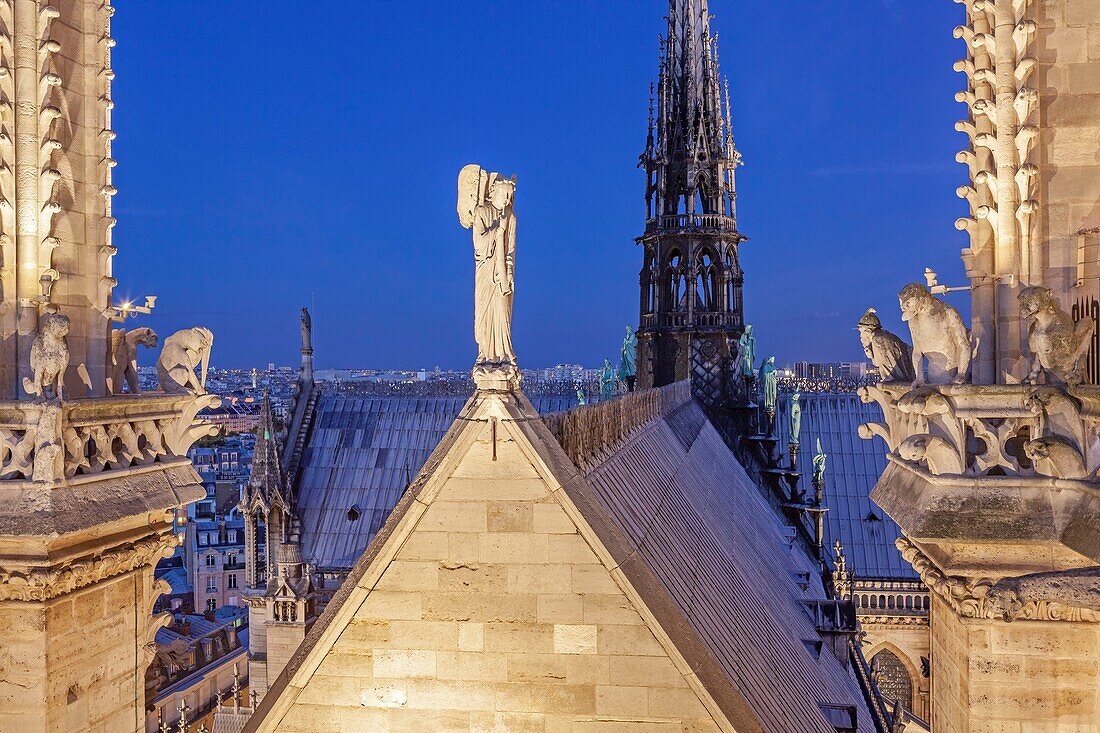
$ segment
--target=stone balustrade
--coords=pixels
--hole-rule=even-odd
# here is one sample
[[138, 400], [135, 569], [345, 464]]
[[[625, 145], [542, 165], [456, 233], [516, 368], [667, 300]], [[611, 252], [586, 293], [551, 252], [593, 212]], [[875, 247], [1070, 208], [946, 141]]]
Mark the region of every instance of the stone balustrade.
[[736, 220], [732, 217], [716, 214], [677, 214], [675, 215], [665, 215], [654, 217], [647, 222], [647, 231], [662, 230], [688, 230], [713, 231], [717, 233], [737, 233]]
[[933, 475], [1001, 478], [1019, 485], [1020, 478], [1041, 477], [1095, 484], [1094, 476], [1100, 464], [1100, 390], [1094, 387], [1067, 387], [1016, 385], [944, 385], [913, 388], [906, 384], [884, 383], [863, 386], [858, 391], [864, 403], [877, 402], [883, 410], [884, 421], [864, 424], [859, 430], [863, 438], [881, 437], [886, 443], [891, 459]]
[[72, 401], [0, 401], [0, 487], [9, 482], [28, 481], [51, 483], [81, 482], [109, 472], [139, 467], [183, 457], [194, 441], [217, 431], [214, 426], [197, 421], [198, 411], [218, 405], [221, 401], [216, 395], [166, 394], [141, 394]]

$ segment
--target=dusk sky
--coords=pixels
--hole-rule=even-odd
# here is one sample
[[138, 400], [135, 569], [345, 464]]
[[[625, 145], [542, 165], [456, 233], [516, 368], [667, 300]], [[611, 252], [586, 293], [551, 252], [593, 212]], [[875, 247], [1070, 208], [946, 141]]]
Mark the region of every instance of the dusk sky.
[[[645, 140], [649, 82], [654, 78], [668, 0], [428, 0], [384, 2], [237, 0], [219, 3], [119, 0], [114, 26], [116, 186], [116, 300], [157, 294], [156, 314], [142, 321], [165, 335], [179, 328], [203, 324], [215, 331], [214, 364], [231, 368], [297, 363], [299, 307], [313, 304], [317, 367], [467, 368], [476, 356], [472, 332], [473, 265], [469, 232], [460, 227], [455, 213], [456, 175], [466, 162], [517, 175], [517, 262], [514, 337], [521, 367], [575, 361], [592, 367], [617, 354], [624, 324], [637, 324], [640, 252], [633, 239], [644, 231], [644, 176], [635, 166]], [[952, 226], [965, 207], [953, 194], [966, 175], [953, 158], [966, 141], [952, 126], [965, 112], [949, 92], [965, 83], [950, 67], [965, 49], [947, 30], [962, 21], [962, 5], [930, 0], [710, 0], [723, 73], [730, 78], [735, 139], [746, 161], [737, 178], [739, 226], [750, 239], [743, 247], [746, 317], [757, 329], [758, 351], [784, 362], [862, 359], [854, 324], [867, 306], [877, 306], [887, 326], [909, 337], [898, 317], [896, 292], [931, 265], [948, 285], [964, 281], [958, 253], [968, 240]]]

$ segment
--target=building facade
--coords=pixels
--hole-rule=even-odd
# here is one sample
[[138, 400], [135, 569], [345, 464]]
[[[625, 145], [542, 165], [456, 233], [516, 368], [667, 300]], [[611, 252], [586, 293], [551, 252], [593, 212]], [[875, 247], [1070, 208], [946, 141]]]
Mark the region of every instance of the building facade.
[[244, 520], [239, 518], [219, 518], [211, 520], [198, 519], [188, 523], [186, 541], [189, 578], [194, 594], [194, 608], [198, 611], [213, 611], [227, 605], [234, 606], [244, 606], [243, 593], [246, 587]]
[[646, 229], [637, 240], [643, 251], [643, 265], [640, 274], [640, 318], [637, 356], [639, 389], [660, 386], [691, 377], [693, 368], [709, 370], [711, 379], [720, 379], [720, 361], [731, 357], [731, 344], [744, 329], [743, 278], [738, 251], [745, 238], [737, 228], [734, 172], [742, 160], [733, 143], [728, 85], [719, 75], [717, 41], [712, 34], [707, 0], [669, 3], [668, 32], [662, 40], [660, 66], [655, 97], [651, 94], [649, 129], [645, 149], [638, 164], [646, 171]]

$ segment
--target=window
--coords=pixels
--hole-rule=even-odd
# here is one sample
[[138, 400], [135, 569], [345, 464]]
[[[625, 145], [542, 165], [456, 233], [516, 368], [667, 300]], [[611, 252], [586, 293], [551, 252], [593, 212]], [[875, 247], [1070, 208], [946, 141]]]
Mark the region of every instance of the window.
[[205, 555], [205, 563], [206, 567], [214, 567], [216, 562], [215, 555], [211, 554]]
[[228, 582], [227, 587], [230, 589], [237, 589], [238, 585], [237, 584], [237, 575], [233, 574], [228, 576]]
[[199, 533], [198, 538], [200, 546], [205, 546], [209, 544], [209, 537], [207, 533]]
[[871, 661], [872, 676], [887, 704], [891, 705], [898, 699], [906, 709], [912, 709], [913, 701], [912, 691], [913, 683], [908, 671], [899, 657], [889, 649], [884, 649], [874, 655]]
[[207, 600], [206, 605], [206, 610], [212, 612], [216, 610], [216, 600], [212, 598]]
[[226, 563], [228, 565], [237, 565], [237, 553], [230, 552], [232, 553], [228, 553]]
[[234, 544], [238, 541], [237, 538], [237, 530], [233, 529], [228, 530], [227, 537], [229, 543]]
[[207, 592], [217, 592], [216, 579], [212, 576], [207, 578], [207, 586], [206, 588]]

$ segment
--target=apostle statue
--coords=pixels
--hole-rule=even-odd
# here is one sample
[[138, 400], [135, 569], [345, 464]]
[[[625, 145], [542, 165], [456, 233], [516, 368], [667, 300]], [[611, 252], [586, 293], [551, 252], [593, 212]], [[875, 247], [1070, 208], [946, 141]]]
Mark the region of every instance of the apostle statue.
[[754, 327], [750, 324], [747, 324], [744, 331], [738, 340], [738, 354], [741, 367], [741, 372], [744, 377], [752, 377], [755, 371], [755, 350], [756, 340], [752, 333]]
[[812, 461], [812, 483], [815, 487], [823, 484], [826, 467], [826, 460], [827, 456], [822, 449], [820, 438], [816, 438], [816, 451]]
[[586, 398], [584, 392], [582, 388], [578, 387], [576, 391], [578, 403], [579, 406], [585, 406], [587, 403]]
[[777, 381], [778, 377], [775, 365], [775, 357], [771, 355], [762, 365], [760, 369], [759, 376], [763, 389], [764, 402], [765, 410], [774, 415], [777, 401], [778, 385]]
[[914, 378], [911, 349], [907, 344], [894, 334], [884, 329], [874, 308], [869, 308], [858, 321], [857, 328], [865, 355], [870, 359], [878, 371], [882, 382], [912, 382]]
[[603, 370], [600, 376], [599, 382], [600, 388], [600, 397], [601, 401], [609, 400], [614, 397], [615, 387], [615, 375], [613, 367], [609, 359], [605, 359]]
[[300, 320], [301, 338], [301, 348], [303, 353], [312, 353], [312, 323], [310, 314], [308, 308], [304, 307], [301, 310]]
[[508, 179], [501, 174], [484, 170], [476, 165], [468, 165], [460, 172], [458, 180], [458, 213], [461, 226], [472, 230], [475, 265], [474, 332], [478, 350], [473, 376], [479, 388], [514, 389], [519, 377], [511, 336], [512, 309], [513, 305], [516, 226], [514, 210], [515, 177]]
[[802, 407], [800, 401], [800, 393], [797, 389], [790, 397], [790, 430], [788, 443], [794, 445], [798, 445], [801, 426]]
[[628, 391], [634, 391], [636, 383], [636, 375], [637, 371], [636, 360], [637, 338], [631, 327], [627, 324], [626, 333], [621, 348], [621, 358], [619, 372], [620, 381], [625, 383]]

